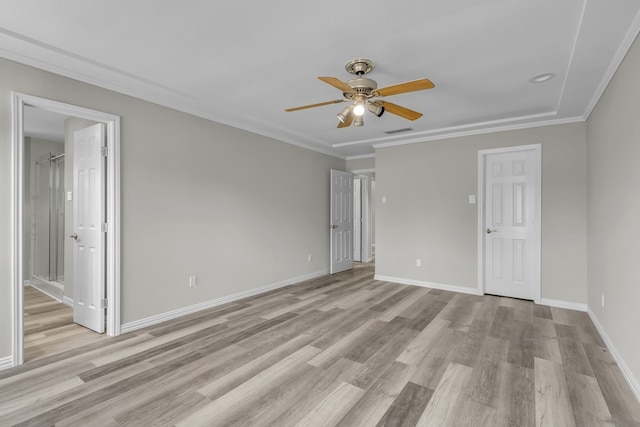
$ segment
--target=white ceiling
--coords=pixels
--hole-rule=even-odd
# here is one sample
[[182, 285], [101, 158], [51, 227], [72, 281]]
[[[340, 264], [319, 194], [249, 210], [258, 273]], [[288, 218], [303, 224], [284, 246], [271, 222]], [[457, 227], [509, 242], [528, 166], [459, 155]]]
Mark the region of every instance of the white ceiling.
[[[135, 1], [39, 0], [0, 0], [0, 56], [270, 137], [344, 158], [374, 153], [374, 147], [495, 130], [586, 120], [640, 29], [640, 0], [483, 0], [318, 1], [282, 0], [271, 2], [252, 0], [218, 1], [139, 0]], [[389, 101], [422, 112], [425, 116], [413, 122], [388, 113], [379, 118], [367, 113], [364, 126], [337, 129], [337, 114], [344, 105], [332, 105], [286, 113], [286, 108], [342, 98], [340, 91], [318, 80], [316, 76], [333, 76], [345, 81], [352, 77], [343, 66], [353, 58], [369, 58], [375, 62], [375, 69], [368, 75], [382, 87], [426, 77], [435, 83], [435, 89], [387, 97]], [[555, 79], [533, 85], [528, 80], [542, 73], [555, 73]], [[392, 136], [383, 132], [408, 127], [414, 130]]]

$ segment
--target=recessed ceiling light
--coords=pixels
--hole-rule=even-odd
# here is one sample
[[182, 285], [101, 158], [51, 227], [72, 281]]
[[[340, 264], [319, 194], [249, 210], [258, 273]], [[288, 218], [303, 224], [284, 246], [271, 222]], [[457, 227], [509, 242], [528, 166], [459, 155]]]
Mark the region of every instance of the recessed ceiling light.
[[540, 83], [545, 82], [555, 77], [555, 73], [544, 73], [535, 76], [530, 79], [529, 78], [529, 82], [534, 83]]

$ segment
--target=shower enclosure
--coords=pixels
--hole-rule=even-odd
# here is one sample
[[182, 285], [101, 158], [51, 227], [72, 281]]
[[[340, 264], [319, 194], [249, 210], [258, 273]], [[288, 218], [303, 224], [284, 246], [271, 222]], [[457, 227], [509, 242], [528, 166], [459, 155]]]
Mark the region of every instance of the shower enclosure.
[[35, 160], [33, 212], [34, 248], [33, 277], [48, 282], [64, 283], [65, 201], [64, 168], [64, 154], [46, 153]]

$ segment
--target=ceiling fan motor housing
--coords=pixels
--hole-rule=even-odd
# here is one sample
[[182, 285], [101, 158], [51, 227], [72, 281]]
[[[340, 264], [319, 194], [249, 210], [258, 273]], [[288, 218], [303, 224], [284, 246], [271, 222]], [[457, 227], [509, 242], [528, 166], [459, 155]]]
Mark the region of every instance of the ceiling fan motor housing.
[[[358, 77], [350, 80], [346, 82], [355, 92], [356, 94], [370, 96], [373, 90], [377, 89], [377, 82], [371, 79], [366, 78], [362, 77]], [[345, 97], [351, 99], [353, 98], [353, 94], [344, 93]]]

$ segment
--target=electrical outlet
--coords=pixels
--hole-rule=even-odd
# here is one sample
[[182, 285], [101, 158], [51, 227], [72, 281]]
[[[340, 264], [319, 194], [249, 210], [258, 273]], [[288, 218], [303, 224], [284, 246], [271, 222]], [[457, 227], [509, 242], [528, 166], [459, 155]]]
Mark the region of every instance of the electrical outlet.
[[197, 276], [194, 275], [189, 277], [189, 287], [192, 288], [196, 288], [198, 285], [197, 280]]
[[603, 293], [601, 296], [601, 305], [603, 309], [605, 306], [605, 296]]
[[416, 259], [416, 267], [421, 267], [422, 264], [421, 259]]
[[310, 254], [308, 254], [307, 261], [310, 262], [312, 261], [312, 255]]

